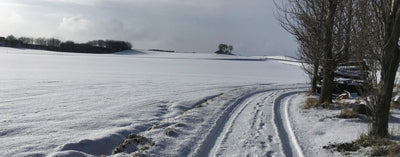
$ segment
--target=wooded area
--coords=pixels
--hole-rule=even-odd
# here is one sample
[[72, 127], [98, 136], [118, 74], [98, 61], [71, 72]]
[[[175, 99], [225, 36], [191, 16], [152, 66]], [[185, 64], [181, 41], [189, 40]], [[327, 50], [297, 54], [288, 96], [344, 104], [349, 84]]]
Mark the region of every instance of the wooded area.
[[5, 37], [0, 37], [0, 46], [20, 48], [38, 49], [45, 50], [65, 52], [93, 53], [101, 54], [102, 53], [112, 53], [120, 51], [127, 50], [131, 49], [132, 47], [131, 43], [123, 41], [107, 40], [96, 40], [90, 41], [86, 43], [76, 43], [72, 41], [68, 41], [62, 42], [61, 40], [54, 38], [35, 38], [23, 37], [17, 38], [12, 35]]
[[[400, 10], [400, 1], [396, 0], [349, 0], [345, 1], [337, 0], [291, 0], [281, 5], [277, 4], [280, 10], [278, 18], [282, 26], [290, 33], [294, 35], [299, 45], [299, 54], [300, 58], [304, 63], [304, 68], [311, 78], [311, 92], [317, 93], [317, 83], [322, 77], [322, 82], [319, 103], [332, 103], [332, 93], [335, 85], [334, 78], [338, 65], [349, 62], [354, 62], [365, 63], [370, 67], [367, 72], [368, 76], [364, 78], [366, 86], [370, 87], [370, 90], [364, 90], [361, 96], [367, 100], [372, 111], [372, 126], [369, 132], [370, 135], [376, 137], [388, 137], [388, 122], [390, 106], [396, 74], [399, 64]], [[380, 71], [380, 76], [376, 76], [378, 71]]]

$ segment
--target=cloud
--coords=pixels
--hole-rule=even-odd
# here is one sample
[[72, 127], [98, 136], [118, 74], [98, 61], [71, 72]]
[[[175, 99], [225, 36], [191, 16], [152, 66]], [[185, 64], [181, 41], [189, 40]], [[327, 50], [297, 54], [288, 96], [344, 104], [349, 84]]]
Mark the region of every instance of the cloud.
[[37, 0], [35, 1], [39, 1], [47, 3], [60, 4], [65, 4], [63, 5], [68, 4], [80, 5], [89, 6], [93, 6], [97, 4], [102, 1], [104, 0]]
[[59, 27], [62, 31], [63, 30], [75, 33], [83, 31], [88, 31], [88, 29], [90, 25], [90, 21], [86, 19], [84, 19], [80, 17], [64, 17], [59, 25]]
[[[234, 52], [246, 55], [254, 54], [277, 55], [282, 54], [295, 56], [296, 44], [291, 36], [281, 28], [273, 15], [274, 7], [273, 1], [257, 0], [246, 1], [240, 0], [124, 0], [39, 0], [35, 1], [29, 0], [1, 0], [0, 5], [0, 13], [8, 13], [0, 16], [0, 34], [8, 34], [42, 36], [49, 37], [54, 36], [66, 40], [74, 40], [82, 42], [93, 39], [113, 39], [131, 41], [134, 47], [147, 48], [158, 48], [173, 49], [179, 51], [214, 52], [218, 44], [223, 43], [232, 44], [235, 48]], [[11, 9], [17, 16], [12, 19], [24, 19], [19, 23], [10, 24], [9, 20], [5, 20], [9, 15]]]

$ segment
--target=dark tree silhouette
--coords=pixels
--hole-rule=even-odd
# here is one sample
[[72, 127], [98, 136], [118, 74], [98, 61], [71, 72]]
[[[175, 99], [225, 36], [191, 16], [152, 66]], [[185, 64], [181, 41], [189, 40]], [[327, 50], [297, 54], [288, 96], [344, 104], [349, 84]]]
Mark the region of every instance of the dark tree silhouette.
[[231, 45], [223, 44], [219, 44], [218, 47], [218, 51], [214, 52], [217, 54], [233, 54], [231, 53], [233, 50], [233, 46]]
[[4, 46], [13, 47], [17, 47], [37, 49], [42, 49], [54, 51], [70, 52], [91, 53], [112, 53], [125, 50], [128, 50], [132, 48], [132, 44], [128, 42], [124, 41], [109, 40], [103, 41], [105, 40], [93, 40], [86, 43], [77, 43], [70, 41], [62, 42], [61, 40], [54, 38], [37, 38], [35, 39], [27, 37], [21, 37], [17, 39], [14, 35], [10, 35], [5, 38], [0, 38], [0, 45]]
[[21, 42], [18, 40], [17, 39], [15, 36], [11, 35], [10, 35], [6, 37], [6, 42], [5, 44], [6, 46], [19, 47], [21, 46]]
[[25, 37], [21, 37], [17, 39], [22, 43], [26, 45], [29, 44], [33, 44], [34, 43], [34, 39], [33, 38]]

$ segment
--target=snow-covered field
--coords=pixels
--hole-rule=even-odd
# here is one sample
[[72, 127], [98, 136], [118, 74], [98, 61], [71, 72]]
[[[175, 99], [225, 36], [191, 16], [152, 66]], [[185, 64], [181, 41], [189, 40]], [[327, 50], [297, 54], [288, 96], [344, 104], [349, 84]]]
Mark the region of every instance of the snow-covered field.
[[[127, 51], [116, 54], [99, 55], [93, 54], [59, 53], [45, 51], [4, 48], [0, 49], [0, 156], [92, 156], [111, 155], [117, 147], [121, 152], [114, 156], [125, 156], [134, 152], [150, 156], [324, 156], [338, 155], [321, 148], [329, 142], [351, 141], [368, 128], [366, 122], [324, 117], [334, 114], [335, 111], [300, 110], [300, 106], [304, 100], [304, 92], [308, 88], [306, 76], [294, 59], [285, 57], [260, 57], [222, 56], [211, 54], [193, 54]], [[400, 117], [399, 112], [392, 112], [394, 118]], [[398, 128], [398, 122], [391, 127]], [[131, 137], [140, 137], [141, 141], [136, 139]]]

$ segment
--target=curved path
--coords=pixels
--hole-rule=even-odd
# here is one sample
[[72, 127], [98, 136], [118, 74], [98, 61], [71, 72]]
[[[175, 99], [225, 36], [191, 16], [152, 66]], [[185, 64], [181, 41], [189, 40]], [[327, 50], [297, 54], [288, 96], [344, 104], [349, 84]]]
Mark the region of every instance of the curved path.
[[216, 123], [200, 146], [195, 156], [281, 156], [297, 156], [302, 157], [303, 153], [297, 142], [290, 125], [287, 113], [288, 101], [297, 94], [304, 92], [304, 88], [280, 88], [274, 89], [263, 90], [245, 94], [231, 103], [220, 116]]
[[[101, 146], [110, 150], [115, 150], [119, 143], [126, 143], [121, 141], [121, 137], [129, 133], [150, 138], [155, 142], [155, 145], [138, 144], [129, 142], [121, 148], [122, 156], [130, 154], [153, 156], [194, 156], [198, 157], [213, 156], [292, 156], [304, 157], [302, 150], [295, 137], [287, 113], [290, 102], [294, 98], [305, 91], [306, 86], [301, 84], [281, 85], [268, 85], [245, 86], [237, 87], [219, 94], [207, 96], [196, 101], [192, 101], [185, 103], [177, 104], [177, 106], [170, 106], [171, 111], [175, 111], [175, 108], [183, 108], [180, 114], [175, 114], [167, 115], [153, 125], [146, 123], [126, 131], [124, 135], [116, 133], [111, 136], [95, 140], [84, 140], [80, 142], [67, 144], [62, 147], [60, 151], [79, 152], [87, 153], [92, 148], [97, 148]], [[114, 140], [114, 147], [98, 145], [102, 143], [109, 143]], [[138, 149], [142, 147], [150, 150], [145, 151]], [[84, 142], [85, 147], [81, 146]]]

